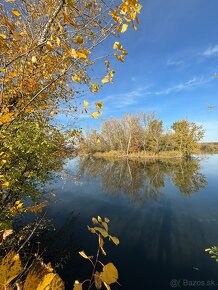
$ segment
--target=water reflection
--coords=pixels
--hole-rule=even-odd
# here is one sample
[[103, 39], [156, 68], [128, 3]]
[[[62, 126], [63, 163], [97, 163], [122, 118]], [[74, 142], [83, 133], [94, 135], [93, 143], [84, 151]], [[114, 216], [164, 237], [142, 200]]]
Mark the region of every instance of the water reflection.
[[36, 206], [32, 208], [33, 212], [41, 211], [42, 205], [47, 203], [52, 196], [47, 189], [48, 184], [53, 182], [57, 175], [56, 172], [60, 172], [63, 167], [64, 160], [57, 156], [53, 156], [48, 158], [45, 152], [41, 151], [37, 158], [27, 160], [23, 160], [19, 159], [13, 162], [13, 166], [9, 166], [7, 173], [7, 177], [10, 182], [10, 186], [5, 189], [0, 189], [0, 230], [3, 230], [12, 226], [12, 222], [16, 216], [27, 211], [30, 206]]
[[197, 159], [191, 159], [187, 160], [183, 159], [169, 160], [145, 160], [143, 161], [123, 159], [119, 160], [108, 160], [101, 158], [81, 158], [78, 163], [78, 176], [86, 176], [87, 181], [96, 178], [101, 177], [103, 190], [116, 195], [123, 192], [132, 202], [143, 203], [148, 199], [158, 199], [162, 194], [162, 190], [169, 179], [179, 190], [182, 194], [187, 196], [204, 188], [207, 184], [206, 178], [200, 171], [200, 161]]

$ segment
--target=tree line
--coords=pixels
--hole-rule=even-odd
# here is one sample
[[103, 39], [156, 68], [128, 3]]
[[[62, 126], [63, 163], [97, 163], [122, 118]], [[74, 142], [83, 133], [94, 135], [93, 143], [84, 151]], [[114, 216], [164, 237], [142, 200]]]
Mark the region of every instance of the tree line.
[[164, 130], [163, 121], [158, 118], [154, 113], [150, 114], [142, 113], [140, 114], [126, 114], [120, 119], [112, 117], [108, 120], [103, 120], [100, 130], [90, 130], [88, 127], [79, 142], [79, 148], [80, 152], [92, 154], [99, 152], [104, 153], [112, 151], [120, 152], [122, 154], [127, 155], [135, 153], [151, 153], [155, 155], [159, 153], [177, 151], [184, 156], [189, 156], [197, 150], [198, 146], [198, 142], [204, 137], [204, 129], [198, 125], [185, 119], [182, 119], [173, 123], [170, 130]]

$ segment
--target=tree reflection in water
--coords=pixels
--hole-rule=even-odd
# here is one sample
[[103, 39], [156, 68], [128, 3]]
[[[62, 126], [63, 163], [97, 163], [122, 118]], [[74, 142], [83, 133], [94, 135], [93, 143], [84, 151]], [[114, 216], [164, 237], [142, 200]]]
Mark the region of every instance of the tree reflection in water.
[[136, 160], [122, 159], [116, 160], [90, 157], [88, 158], [80, 158], [78, 164], [78, 176], [86, 175], [87, 179], [101, 177], [103, 190], [115, 194], [124, 193], [131, 201], [142, 204], [148, 199], [158, 199], [162, 194], [162, 190], [165, 186], [168, 177], [170, 179], [171, 183], [175, 185], [183, 195], [187, 196], [204, 188], [207, 184], [206, 178], [200, 171], [200, 162], [197, 158], [189, 159], [159, 160]]

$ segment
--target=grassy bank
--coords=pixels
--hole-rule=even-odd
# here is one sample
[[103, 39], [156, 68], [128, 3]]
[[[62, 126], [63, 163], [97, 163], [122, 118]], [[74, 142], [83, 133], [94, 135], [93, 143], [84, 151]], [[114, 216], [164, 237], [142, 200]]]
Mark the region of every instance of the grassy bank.
[[98, 158], [120, 158], [139, 159], [162, 159], [167, 158], [165, 159], [174, 158], [182, 158], [183, 156], [183, 154], [179, 151], [164, 151], [157, 154], [155, 154], [151, 152], [143, 152], [129, 153], [128, 156], [125, 152], [117, 151], [111, 151], [107, 152], [96, 152], [92, 154], [81, 153], [81, 152], [77, 155], [82, 156], [92, 156]]

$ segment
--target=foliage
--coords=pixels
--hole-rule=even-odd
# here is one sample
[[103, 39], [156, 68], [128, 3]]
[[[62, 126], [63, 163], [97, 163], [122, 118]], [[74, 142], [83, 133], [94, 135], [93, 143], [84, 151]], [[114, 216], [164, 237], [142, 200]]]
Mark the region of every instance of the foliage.
[[[110, 36], [121, 36], [131, 25], [135, 31], [139, 23], [138, 16], [142, 7], [137, 0], [119, 1], [116, 6], [115, 1], [85, 0], [78, 1], [62, 0], [33, 0], [29, 1], [15, 0], [5, 0], [1, 2], [0, 33], [0, 137], [0, 204], [2, 210], [0, 214], [0, 244], [5, 240], [12, 226], [12, 218], [27, 211], [34, 212], [41, 211], [46, 202], [40, 202], [44, 191], [43, 186], [49, 179], [54, 171], [61, 168], [62, 164], [60, 151], [65, 148], [66, 140], [72, 139], [80, 135], [80, 130], [74, 129], [70, 132], [63, 133], [53, 122], [54, 116], [59, 112], [70, 113], [73, 117], [81, 113], [88, 113], [89, 103], [84, 99], [82, 108], [78, 105], [77, 98], [82, 93], [97, 93], [104, 84], [112, 83], [115, 72], [108, 59], [111, 52], [118, 61], [124, 62], [127, 52], [121, 43], [116, 41], [110, 51], [106, 52], [106, 56], [97, 56], [96, 48]], [[62, 289], [62, 282], [49, 266], [36, 261], [27, 276], [24, 289]], [[14, 252], [9, 252], [10, 258], [14, 265], [9, 264], [7, 256], [3, 257], [0, 272], [3, 278], [0, 283], [3, 287], [19, 276], [22, 268], [20, 253]], [[104, 282], [108, 290], [110, 284], [116, 280], [116, 271], [113, 265], [109, 263], [103, 267], [100, 279]], [[93, 74], [95, 65], [101, 59], [105, 59], [104, 66], [105, 73], [96, 78]], [[103, 102], [96, 102], [94, 111], [90, 115], [97, 119], [102, 112]], [[33, 205], [27, 204], [27, 198], [39, 202]], [[6, 263], [9, 268], [7, 272], [10, 278], [5, 276], [5, 269]], [[115, 244], [119, 240], [107, 234]], [[98, 240], [102, 239], [100, 232]], [[110, 276], [113, 271], [113, 280]]]
[[162, 152], [180, 151], [185, 157], [196, 151], [198, 141], [203, 137], [204, 133], [203, 129], [199, 126], [186, 120], [182, 120], [174, 123], [172, 127], [174, 131], [168, 131], [164, 130], [162, 121], [155, 116], [155, 114], [146, 114], [144, 113], [136, 115], [130, 114], [124, 115], [121, 119], [111, 118], [103, 121], [102, 127], [99, 131], [93, 130], [87, 130], [85, 135], [80, 141], [80, 151], [88, 153], [105, 152], [116, 151], [126, 155], [143, 152], [150, 152], [154, 155], [162, 154], [160, 153]]
[[198, 151], [202, 152], [200, 153], [217, 154], [218, 152], [218, 143], [216, 142], [203, 142], [205, 143], [200, 143], [198, 146]]
[[[110, 62], [105, 60], [106, 74], [103, 78], [102, 83], [95, 82], [90, 73], [94, 65], [99, 59], [93, 53], [95, 48], [111, 35], [118, 35], [125, 32], [130, 25], [136, 30], [136, 24], [140, 22], [137, 17], [142, 7], [137, 0], [122, 1], [120, 5], [115, 6], [112, 1], [107, 4], [103, 1], [94, 0], [90, 1], [83, 0], [79, 1], [57, 0], [36, 1], [32, 0], [27, 2], [18, 0], [14, 1], [5, 0], [1, 5], [1, 16], [0, 25], [1, 29], [0, 40], [1, 52], [0, 57], [1, 61], [0, 74], [2, 84], [1, 88], [0, 103], [1, 107], [0, 126], [7, 126], [16, 119], [24, 115], [30, 115], [45, 114], [52, 117], [56, 112], [58, 105], [63, 101], [75, 100], [75, 96], [78, 95], [78, 84], [85, 84], [91, 93], [96, 93], [106, 81], [111, 82], [115, 71], [110, 68]], [[113, 49], [116, 59], [123, 62], [127, 52], [119, 42], [115, 42]], [[93, 116], [95, 118], [101, 113], [101, 109], [96, 102], [97, 110]], [[78, 110], [75, 105], [73, 111]]]
[[119, 239], [117, 237], [109, 235], [109, 229], [108, 225], [110, 221], [106, 216], [103, 220], [99, 215], [97, 218], [93, 217], [92, 220], [94, 227], [89, 227], [88, 225], [88, 230], [93, 234], [97, 235], [98, 239], [98, 249], [95, 257], [87, 255], [84, 251], [80, 251], [79, 253], [83, 258], [88, 260], [92, 265], [93, 269], [92, 274], [90, 278], [83, 281], [84, 282], [75, 281], [73, 290], [82, 290], [85, 283], [88, 283], [88, 288], [86, 289], [91, 289], [94, 284], [96, 289], [102, 289], [103, 283], [106, 289], [110, 290], [110, 285], [114, 283], [119, 283], [117, 282], [118, 278], [118, 272], [114, 264], [110, 262], [105, 265], [99, 260], [100, 252], [106, 257], [106, 253], [104, 247], [104, 239], [108, 238], [111, 241], [116, 245], [120, 244], [119, 243]]
[[[4, 210], [1, 215], [6, 216], [5, 210], [16, 207], [16, 202], [24, 198], [23, 193], [27, 197], [35, 198], [40, 195], [39, 185], [48, 180], [50, 171], [57, 169], [61, 162], [57, 156], [68, 140], [80, 135], [80, 131], [75, 128], [70, 132], [63, 133], [52, 121], [58, 112], [69, 113], [74, 117], [79, 113], [87, 113], [89, 104], [85, 101], [80, 111], [77, 99], [81, 92], [96, 93], [107, 82], [112, 83], [114, 73], [107, 55], [102, 57], [96, 57], [96, 48], [110, 36], [118, 36], [126, 31], [130, 25], [136, 30], [136, 26], [139, 22], [137, 16], [140, 12], [142, 6], [135, 0], [122, 1], [116, 5], [113, 1], [108, 3], [98, 0], [85, 1], [52, 0], [32, 0], [27, 2], [19, 0], [6, 0], [1, 2], [0, 33], [0, 125], [0, 181], [1, 205]], [[117, 40], [111, 50], [114, 54], [115, 59], [123, 62], [127, 52]], [[96, 77], [93, 73], [95, 62], [105, 58], [104, 74], [100, 76], [101, 82], [96, 82]], [[95, 102], [95, 111], [91, 114], [93, 118], [97, 118], [102, 112], [103, 102]]]
[[[8, 223], [14, 215], [18, 214], [24, 211], [24, 209], [20, 200], [24, 201], [31, 198], [35, 202], [40, 201], [45, 192], [43, 186], [52, 176], [51, 172], [60, 169], [63, 163], [57, 153], [63, 148], [64, 137], [57, 129], [42, 120], [37, 122], [33, 120], [27, 120], [24, 124], [21, 120], [14, 122], [13, 126], [0, 132], [0, 147], [1, 145], [0, 169], [1, 173], [0, 178], [0, 194], [1, 192], [0, 202], [2, 210], [0, 214], [0, 229], [4, 229], [4, 223], [8, 227]], [[30, 210], [30, 203], [28, 208]]]
[[202, 139], [204, 135], [204, 131], [202, 127], [192, 122], [188, 122], [186, 119], [182, 119], [182, 120], [175, 122], [172, 127], [174, 131], [174, 135], [175, 147], [179, 150], [185, 155], [183, 156], [188, 156], [196, 150], [198, 144], [197, 142]]
[[218, 261], [218, 248], [216, 246], [212, 246], [214, 247], [211, 247], [204, 250], [209, 253], [211, 256], [211, 258], [215, 259], [217, 263]]
[[[27, 290], [43, 290], [48, 289], [52, 290], [60, 289], [64, 289], [64, 284], [59, 275], [53, 272], [53, 269], [50, 264], [44, 264], [40, 259], [35, 259], [32, 263], [29, 270], [22, 289]], [[0, 285], [1, 289], [7, 289], [7, 286], [14, 280], [24, 271], [24, 267], [21, 261], [20, 255], [13, 250], [12, 250], [1, 260], [0, 267]], [[17, 289], [21, 289], [21, 283], [17, 279], [16, 285]]]
[[[30, 265], [25, 270], [24, 264], [19, 253], [12, 249], [0, 260], [0, 289], [5, 289], [12, 283], [16, 284], [17, 289], [30, 290], [58, 290], [65, 289], [64, 283], [58, 274], [55, 272], [50, 263], [46, 264], [38, 257], [34, 258]], [[119, 245], [119, 239], [116, 237], [109, 234], [109, 219], [107, 218], [102, 219], [99, 215], [97, 218], [92, 217], [92, 221], [95, 227], [88, 227], [90, 232], [97, 235], [98, 239], [98, 247], [96, 257], [86, 255], [84, 251], [79, 252], [80, 256], [90, 261], [93, 268], [91, 278], [86, 280], [81, 283], [77, 280], [75, 281], [73, 289], [86, 289], [82, 287], [87, 283], [87, 289], [91, 289], [94, 285], [96, 289], [101, 289], [103, 285], [108, 289], [110, 289], [110, 284], [117, 283], [118, 277], [118, 271], [112, 262], [105, 264], [105, 265], [99, 260], [100, 252], [106, 256], [106, 253], [104, 247], [104, 239], [109, 238], [115, 245]], [[12, 234], [12, 230], [7, 230], [1, 233], [2, 242], [9, 236]], [[23, 276], [26, 279], [19, 278]]]

